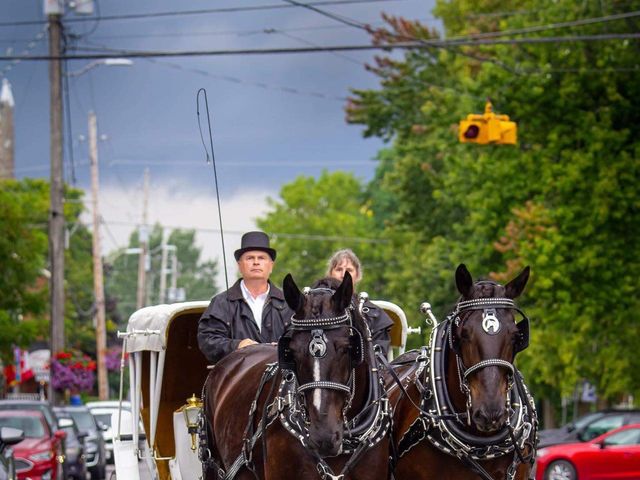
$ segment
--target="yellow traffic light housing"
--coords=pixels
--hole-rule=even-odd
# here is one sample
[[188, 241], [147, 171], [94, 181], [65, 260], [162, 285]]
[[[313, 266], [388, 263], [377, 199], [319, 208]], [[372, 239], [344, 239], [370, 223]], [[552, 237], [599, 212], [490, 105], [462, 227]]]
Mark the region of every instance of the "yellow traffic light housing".
[[491, 102], [487, 102], [485, 106], [485, 110], [484, 114], [469, 114], [465, 120], [460, 121], [459, 126], [459, 141], [463, 143], [494, 144], [508, 144], [515, 145], [517, 141], [517, 124], [509, 120], [508, 115], [497, 115], [493, 112]]

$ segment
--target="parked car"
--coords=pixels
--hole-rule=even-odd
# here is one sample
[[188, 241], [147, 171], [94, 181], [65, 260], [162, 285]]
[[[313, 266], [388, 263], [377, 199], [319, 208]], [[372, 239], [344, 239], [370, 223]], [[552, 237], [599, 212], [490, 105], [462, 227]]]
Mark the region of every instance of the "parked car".
[[[113, 451], [113, 438], [117, 432], [117, 427], [111, 424], [112, 414], [118, 412], [120, 401], [96, 401], [94, 402], [88, 402], [86, 405], [99, 424], [103, 425], [102, 429], [103, 437], [105, 442], [107, 463], [114, 464]], [[144, 452], [146, 445], [146, 436], [144, 432], [144, 427], [140, 420], [139, 425], [140, 438], [139, 441], [139, 449]], [[131, 407], [130, 402], [122, 402], [122, 409], [131, 413]]]
[[625, 425], [633, 423], [640, 422], [640, 410], [624, 410], [610, 409], [587, 414], [579, 418], [576, 422], [572, 422], [558, 429], [546, 429], [539, 432], [539, 448], [564, 443], [583, 442], [588, 441], [616, 428]]
[[0, 410], [37, 410], [43, 412], [46, 420], [49, 425], [51, 431], [55, 431], [59, 428], [57, 415], [55, 413], [51, 404], [45, 401], [35, 400], [8, 400], [0, 400]]
[[24, 432], [24, 439], [14, 445], [13, 449], [17, 474], [17, 479], [44, 480], [59, 480], [63, 478], [62, 466], [57, 453], [61, 448], [62, 440], [66, 434], [61, 430], [52, 431], [42, 411], [32, 410], [5, 410], [0, 412], [0, 427], [18, 428]]
[[[59, 421], [50, 403], [46, 401], [36, 400], [12, 399], [13, 400], [5, 399], [0, 400], [0, 411], [13, 410], [33, 410], [42, 412], [47, 422], [52, 438], [59, 429], [60, 431]], [[54, 442], [58, 449], [56, 453], [56, 457], [61, 464], [64, 461], [65, 443], [64, 435], [59, 435], [61, 440]]]
[[640, 478], [640, 422], [618, 428], [589, 441], [551, 446], [538, 450], [535, 471], [535, 480], [586, 480], [607, 479], [611, 480], [634, 479]]
[[86, 480], [87, 474], [87, 468], [85, 460], [85, 439], [87, 436], [87, 432], [81, 432], [73, 418], [59, 407], [54, 407], [54, 410], [58, 416], [60, 428], [66, 433], [65, 442], [65, 459], [63, 465], [64, 478], [67, 480]]
[[88, 435], [84, 438], [85, 448], [85, 462], [92, 480], [104, 480], [106, 476], [106, 453], [105, 442], [100, 428], [95, 418], [86, 406], [65, 406], [58, 408], [63, 412], [73, 418], [81, 432], [85, 432]]
[[18, 443], [24, 439], [24, 432], [19, 429], [8, 427], [0, 427], [0, 480], [16, 480], [17, 476], [13, 449], [9, 447]]

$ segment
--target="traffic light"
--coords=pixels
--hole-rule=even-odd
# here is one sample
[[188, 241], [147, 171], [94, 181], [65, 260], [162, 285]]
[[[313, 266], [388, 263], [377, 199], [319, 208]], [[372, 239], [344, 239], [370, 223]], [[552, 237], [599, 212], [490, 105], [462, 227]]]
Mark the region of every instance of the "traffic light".
[[508, 115], [496, 115], [492, 110], [492, 104], [488, 101], [485, 106], [485, 110], [484, 114], [469, 114], [465, 120], [460, 121], [459, 126], [459, 141], [463, 143], [494, 144], [516, 144], [517, 140], [517, 124], [509, 120]]

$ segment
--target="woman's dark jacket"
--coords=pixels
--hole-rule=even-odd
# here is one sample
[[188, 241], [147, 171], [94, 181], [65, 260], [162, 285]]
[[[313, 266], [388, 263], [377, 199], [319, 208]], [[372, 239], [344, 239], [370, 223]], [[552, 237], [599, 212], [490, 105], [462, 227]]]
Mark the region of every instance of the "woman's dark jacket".
[[293, 313], [285, 302], [283, 292], [269, 281], [270, 288], [268, 297], [265, 303], [262, 314], [262, 330], [259, 329], [250, 307], [244, 300], [239, 279], [231, 288], [213, 297], [208, 307], [199, 320], [198, 331], [198, 346], [209, 362], [214, 363], [236, 349], [242, 339], [249, 338], [259, 343], [277, 342], [289, 324]]
[[367, 299], [363, 306], [363, 315], [368, 322], [372, 335], [373, 344], [380, 346], [385, 356], [386, 356], [390, 345], [390, 330], [394, 323], [392, 319], [387, 315], [385, 311]]

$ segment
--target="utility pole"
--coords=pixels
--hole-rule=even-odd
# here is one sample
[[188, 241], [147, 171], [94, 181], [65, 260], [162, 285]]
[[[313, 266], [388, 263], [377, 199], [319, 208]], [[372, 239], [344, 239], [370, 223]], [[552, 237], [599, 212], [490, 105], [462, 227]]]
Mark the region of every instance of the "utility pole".
[[149, 169], [146, 167], [144, 174], [144, 189], [143, 212], [143, 220], [141, 228], [139, 232], [139, 240], [141, 249], [139, 258], [138, 271], [137, 300], [137, 310], [145, 306], [146, 300], [146, 269], [148, 250], [148, 233], [147, 218], [149, 186]]
[[168, 251], [166, 241], [166, 233], [163, 228], [162, 236], [161, 249], [161, 258], [160, 277], [159, 296], [158, 303], [162, 304], [166, 302], [166, 283], [167, 263]]
[[2, 81], [2, 86], [0, 92], [0, 179], [10, 179], [15, 178], [15, 173], [14, 152], [15, 148], [14, 135], [14, 121], [13, 117], [14, 101], [10, 83], [5, 77]]
[[103, 267], [101, 251], [100, 226], [99, 205], [98, 201], [99, 181], [97, 136], [97, 122], [95, 113], [91, 111], [89, 115], [88, 128], [90, 161], [91, 167], [92, 200], [93, 210], [93, 233], [92, 237], [93, 257], [94, 289], [95, 309], [96, 347], [98, 382], [99, 400], [108, 400], [108, 386], [105, 356], [106, 352], [106, 331], [104, 285], [103, 280]]
[[[60, 6], [55, 2], [48, 2], [45, 6], [45, 12], [48, 16], [49, 38], [49, 54], [52, 59], [49, 62], [50, 92], [50, 200], [49, 223], [49, 254], [51, 275], [50, 280], [50, 342], [51, 358], [64, 349], [65, 342], [64, 329], [64, 256], [65, 228], [63, 202], [62, 128], [61, 61], [61, 11], [57, 10]], [[54, 401], [54, 391], [50, 381], [49, 388], [49, 399]], [[52, 377], [56, 373], [51, 371]]]

